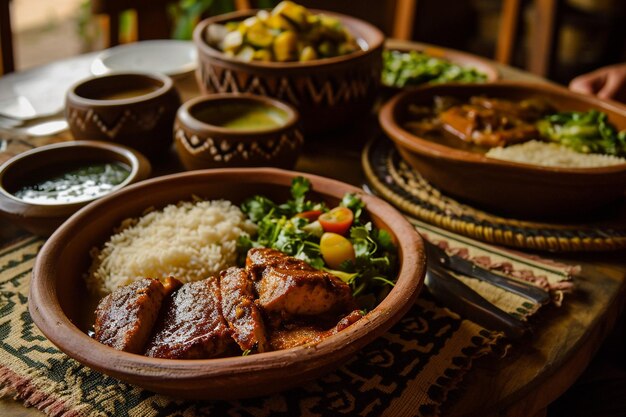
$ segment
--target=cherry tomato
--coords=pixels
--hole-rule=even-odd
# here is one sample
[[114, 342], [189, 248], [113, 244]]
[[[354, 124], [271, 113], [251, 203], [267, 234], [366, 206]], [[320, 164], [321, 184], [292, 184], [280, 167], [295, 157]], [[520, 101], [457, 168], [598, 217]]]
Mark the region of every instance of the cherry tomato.
[[341, 264], [342, 263], [347, 260], [355, 261], [355, 251], [350, 241], [346, 238], [336, 233], [327, 232], [322, 235], [320, 243], [320, 250], [323, 258], [330, 268], [334, 269], [338, 269]]
[[304, 218], [308, 220], [310, 222], [312, 222], [318, 219], [318, 217], [322, 214], [322, 210], [308, 210], [310, 211], [306, 211], [296, 214], [296, 217]]
[[318, 219], [322, 226], [325, 232], [336, 233], [342, 235], [348, 231], [354, 220], [354, 216], [351, 210], [345, 207], [336, 207], [328, 212], [321, 214]]

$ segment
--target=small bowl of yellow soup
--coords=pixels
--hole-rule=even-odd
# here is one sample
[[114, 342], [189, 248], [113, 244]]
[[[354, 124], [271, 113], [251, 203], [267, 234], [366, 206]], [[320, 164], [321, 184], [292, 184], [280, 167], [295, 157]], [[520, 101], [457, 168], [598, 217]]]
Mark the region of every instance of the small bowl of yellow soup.
[[87, 204], [131, 184], [147, 178], [152, 170], [147, 159], [136, 151], [124, 146], [98, 141], [71, 141], [44, 146], [27, 151], [12, 158], [0, 166], [0, 215], [35, 234], [48, 236], [71, 215]]
[[66, 99], [66, 116], [71, 132], [76, 140], [99, 140], [119, 143], [140, 151], [151, 159], [157, 159], [168, 155], [173, 141], [172, 128], [177, 109], [180, 105], [180, 98], [171, 78], [162, 74], [140, 73], [114, 73], [104, 76], [88, 78], [75, 84], [68, 92]]
[[227, 167], [253, 167], [268, 166], [284, 168], [292, 168], [295, 164], [303, 146], [303, 136], [299, 127], [299, 115], [293, 107], [276, 99], [248, 94], [215, 94], [188, 101], [179, 108], [174, 128], [175, 144], [180, 160], [187, 170]]

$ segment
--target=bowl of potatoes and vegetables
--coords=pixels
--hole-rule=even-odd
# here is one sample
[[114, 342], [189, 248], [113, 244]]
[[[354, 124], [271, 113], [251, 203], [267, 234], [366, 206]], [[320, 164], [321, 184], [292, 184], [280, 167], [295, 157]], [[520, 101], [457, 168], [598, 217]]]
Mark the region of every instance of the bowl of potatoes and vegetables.
[[200, 22], [194, 33], [194, 40], [199, 52], [198, 81], [204, 93], [236, 93], [245, 92], [273, 97], [294, 105], [300, 112], [305, 133], [326, 131], [351, 121], [371, 108], [380, 84], [384, 35], [377, 28], [366, 22], [347, 16], [329, 12], [308, 9], [290, 1], [280, 2], [273, 10], [248, 10], [211, 17]]

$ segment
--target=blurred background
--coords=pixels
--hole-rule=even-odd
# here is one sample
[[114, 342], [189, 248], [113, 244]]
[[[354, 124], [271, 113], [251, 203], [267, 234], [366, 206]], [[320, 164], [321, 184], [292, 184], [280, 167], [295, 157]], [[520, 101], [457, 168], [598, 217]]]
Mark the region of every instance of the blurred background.
[[[523, 68], [561, 83], [566, 83], [576, 75], [608, 64], [626, 61], [626, 2], [622, 0], [399, 0], [390, 1], [370, 0], [318, 0], [299, 2], [311, 7], [341, 11], [364, 18], [379, 26], [389, 36], [436, 44], [470, 52]], [[170, 37], [181, 39], [190, 38], [194, 25], [201, 17], [247, 7], [272, 7], [278, 1], [216, 0], [56, 0], [0, 0], [0, 7], [10, 9], [14, 54], [14, 68], [24, 69], [58, 59], [138, 39]], [[143, 17], [151, 9], [153, 22], [139, 29], [137, 23], [138, 12]]]
[[[337, 11], [367, 20], [378, 26], [390, 37], [423, 42], [466, 51], [518, 67], [566, 85], [575, 76], [606, 65], [626, 61], [626, 0], [295, 0], [308, 7]], [[141, 39], [167, 38], [190, 39], [194, 26], [203, 17], [249, 7], [271, 8], [279, 1], [266, 0], [0, 0], [0, 73], [26, 69], [79, 54]], [[593, 415], [576, 400], [593, 401], [608, 392], [623, 393], [623, 374], [611, 367], [601, 370], [605, 376], [618, 375], [604, 384], [585, 385], [585, 381], [595, 382], [593, 373], [572, 389], [553, 407], [557, 416]], [[622, 370], [626, 356], [623, 351], [624, 337], [609, 340], [598, 357], [619, 358]], [[614, 335], [624, 335], [624, 329], [616, 329]], [[0, 228], [0, 235], [14, 232]]]

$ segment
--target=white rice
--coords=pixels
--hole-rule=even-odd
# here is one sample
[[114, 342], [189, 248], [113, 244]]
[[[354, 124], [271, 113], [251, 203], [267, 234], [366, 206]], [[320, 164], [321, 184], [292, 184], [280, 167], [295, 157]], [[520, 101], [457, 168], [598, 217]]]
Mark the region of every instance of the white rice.
[[571, 149], [554, 143], [547, 143], [533, 140], [525, 143], [510, 146], [505, 148], [499, 147], [490, 149], [486, 155], [487, 157], [515, 162], [554, 167], [585, 168], [600, 167], [617, 165], [626, 163], [626, 159], [610, 155], [594, 154], [585, 154], [577, 152]]
[[255, 225], [247, 219], [238, 207], [225, 200], [184, 202], [151, 212], [137, 219], [129, 219], [122, 223], [121, 229], [106, 242], [102, 250], [93, 249], [91, 254], [93, 262], [86, 278], [88, 288], [95, 293], [105, 295], [120, 287], [146, 277], [162, 279], [172, 275], [184, 283], [204, 279], [236, 263], [237, 255], [236, 242], [239, 235], [255, 233]]

